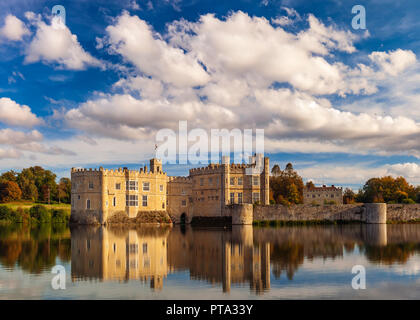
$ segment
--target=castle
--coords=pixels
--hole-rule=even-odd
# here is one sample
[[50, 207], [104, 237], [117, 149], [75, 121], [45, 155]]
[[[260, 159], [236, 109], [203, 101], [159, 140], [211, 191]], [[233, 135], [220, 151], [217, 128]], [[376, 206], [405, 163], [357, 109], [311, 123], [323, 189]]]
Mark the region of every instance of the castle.
[[328, 202], [333, 202], [336, 204], [343, 204], [343, 195], [341, 187], [335, 187], [333, 184], [330, 188], [325, 185], [321, 187], [313, 187], [309, 188], [305, 187], [303, 191], [303, 196], [304, 204], [317, 204], [322, 205]]
[[208, 218], [232, 216], [232, 209], [230, 205], [241, 205], [259, 203], [269, 205], [269, 158], [256, 155], [251, 158], [250, 164], [231, 164], [229, 157], [223, 156], [221, 164], [210, 164], [206, 167], [190, 169], [188, 177], [169, 177], [163, 170], [161, 160], [154, 158], [150, 160], [150, 171], [146, 166], [138, 170], [130, 170], [123, 168], [112, 170], [102, 168], [96, 169], [71, 169], [72, 190], [71, 195], [71, 221], [82, 223], [95, 223], [106, 224], [109, 218], [119, 213], [124, 213], [130, 218], [137, 218], [146, 212], [163, 211], [168, 213], [174, 223], [189, 223], [195, 217], [204, 217]]

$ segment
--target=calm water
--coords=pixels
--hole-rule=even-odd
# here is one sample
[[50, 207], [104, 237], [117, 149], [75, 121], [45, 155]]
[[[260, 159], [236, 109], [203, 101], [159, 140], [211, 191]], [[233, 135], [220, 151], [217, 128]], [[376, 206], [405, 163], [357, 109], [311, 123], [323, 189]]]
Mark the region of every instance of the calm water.
[[[176, 226], [172, 228], [153, 227], [133, 229], [96, 227], [58, 228], [45, 227], [35, 230], [18, 227], [0, 227], [0, 299], [101, 299], [105, 298], [126, 299], [313, 299], [384, 299], [420, 299], [420, 225], [346, 225], [342, 226], [331, 226], [260, 228], [249, 226], [233, 227], [229, 229], [200, 229]], [[366, 269], [366, 290], [352, 290], [351, 282], [354, 275], [350, 271], [354, 265], [363, 265]], [[66, 290], [52, 290], [51, 281], [54, 276], [50, 270], [57, 264], [64, 266], [66, 271]]]

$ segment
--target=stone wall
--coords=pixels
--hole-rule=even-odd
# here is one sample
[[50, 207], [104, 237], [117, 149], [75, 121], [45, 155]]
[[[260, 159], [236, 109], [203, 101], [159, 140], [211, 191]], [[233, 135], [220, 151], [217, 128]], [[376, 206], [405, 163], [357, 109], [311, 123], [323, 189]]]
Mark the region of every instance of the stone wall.
[[[365, 209], [363, 204], [351, 204], [329, 205], [323, 205], [317, 206], [309, 204], [297, 205], [288, 207], [280, 205], [270, 205], [266, 206], [260, 205], [254, 206], [253, 221], [270, 221], [274, 220], [279, 221], [320, 221], [324, 220], [331, 221], [365, 221]], [[420, 221], [420, 204], [387, 204], [387, 222], [407, 222]]]
[[408, 222], [418, 220], [420, 220], [420, 204], [388, 204], [387, 207], [387, 220], [390, 222]]
[[318, 206], [312, 205], [297, 205], [288, 207], [281, 205], [272, 205], [264, 206], [260, 205], [254, 206], [254, 214], [253, 221], [268, 221], [272, 220], [283, 221], [321, 221], [325, 220], [332, 221], [336, 221], [340, 220], [345, 221], [362, 221], [363, 209], [362, 204], [350, 204], [346, 205], [322, 205]]

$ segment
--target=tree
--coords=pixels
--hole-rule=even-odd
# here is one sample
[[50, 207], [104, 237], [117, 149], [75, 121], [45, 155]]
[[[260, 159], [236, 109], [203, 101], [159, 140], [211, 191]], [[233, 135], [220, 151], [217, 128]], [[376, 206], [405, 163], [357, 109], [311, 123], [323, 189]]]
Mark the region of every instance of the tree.
[[343, 200], [344, 204], [349, 204], [354, 203], [356, 198], [356, 194], [354, 193], [352, 189], [348, 188], [346, 188], [343, 195]]
[[308, 181], [306, 184], [306, 188], [309, 189], [314, 189], [315, 188], [315, 184], [311, 181]]
[[278, 176], [281, 174], [281, 170], [279, 165], [277, 164], [276, 163], [273, 167], [271, 172], [273, 176], [277, 177]]
[[68, 178], [61, 178], [59, 183], [58, 186], [58, 200], [59, 202], [70, 203], [71, 199], [71, 180]]
[[402, 177], [393, 178], [392, 176], [387, 176], [379, 178], [372, 178], [367, 181], [356, 197], [358, 201], [370, 203], [380, 202], [393, 203], [407, 203], [411, 202], [409, 199], [415, 202], [416, 198], [418, 189], [411, 185]]
[[49, 170], [46, 170], [39, 166], [23, 169], [21, 173], [18, 175], [17, 179], [20, 186], [23, 191], [24, 198], [30, 200], [38, 200], [48, 202], [48, 199], [58, 201], [58, 187], [56, 181], [56, 175]]
[[5, 181], [0, 183], [0, 202], [8, 202], [17, 200], [21, 199], [22, 193], [17, 183], [12, 181]]
[[9, 170], [11, 171], [4, 172], [0, 177], [0, 182], [9, 181], [17, 182], [17, 172], [13, 171], [15, 170]]
[[292, 164], [288, 163], [284, 171], [280, 171], [277, 176], [270, 177], [270, 187], [273, 200], [277, 203], [287, 205], [292, 204], [303, 203], [303, 191], [304, 185], [302, 179], [293, 168]]

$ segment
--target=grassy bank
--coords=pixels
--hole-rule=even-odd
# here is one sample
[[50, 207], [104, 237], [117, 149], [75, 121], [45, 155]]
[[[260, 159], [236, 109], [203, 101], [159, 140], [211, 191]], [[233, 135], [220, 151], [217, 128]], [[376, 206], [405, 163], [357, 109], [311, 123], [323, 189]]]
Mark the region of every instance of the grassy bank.
[[48, 206], [27, 202], [9, 203], [0, 205], [0, 225], [15, 224], [28, 224], [32, 225], [47, 224], [68, 224], [70, 216], [70, 206], [61, 204], [53, 205], [46, 205]]

